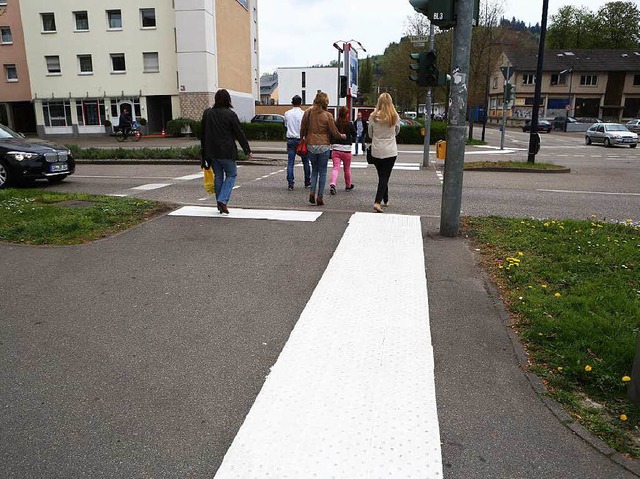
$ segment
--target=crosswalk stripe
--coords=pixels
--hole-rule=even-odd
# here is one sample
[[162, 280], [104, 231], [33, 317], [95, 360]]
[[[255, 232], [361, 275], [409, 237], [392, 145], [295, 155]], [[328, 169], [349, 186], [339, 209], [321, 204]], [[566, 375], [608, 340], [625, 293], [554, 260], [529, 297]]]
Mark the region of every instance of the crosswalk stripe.
[[355, 213], [352, 218], [331, 260], [216, 474], [216, 479], [272, 477], [280, 479], [321, 478], [441, 478], [443, 474], [439, 429], [436, 406], [433, 351], [431, 343], [422, 235], [419, 217]]
[[265, 210], [255, 209], [229, 208], [230, 214], [228, 215], [219, 213], [218, 208], [201, 206], [184, 206], [170, 213], [169, 216], [180, 216], [203, 217], [221, 218], [230, 219], [255, 219], [285, 221], [314, 222], [321, 216], [322, 212], [286, 210]]
[[131, 188], [133, 190], [139, 190], [146, 191], [163, 188], [172, 185], [169, 183], [153, 183], [151, 184], [146, 184]]

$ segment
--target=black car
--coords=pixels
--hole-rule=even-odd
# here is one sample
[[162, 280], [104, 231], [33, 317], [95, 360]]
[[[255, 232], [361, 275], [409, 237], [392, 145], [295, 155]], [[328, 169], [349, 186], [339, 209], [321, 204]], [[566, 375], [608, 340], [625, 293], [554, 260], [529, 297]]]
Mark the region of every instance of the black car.
[[[543, 120], [539, 120], [537, 126], [537, 131], [540, 132], [542, 131], [548, 133], [553, 129], [553, 125], [549, 121]], [[523, 127], [522, 126], [522, 131], [525, 132], [531, 131], [531, 122], [530, 120], [526, 120], [526, 121]]]
[[38, 179], [46, 179], [50, 182], [55, 183], [60, 182], [75, 171], [75, 162], [70, 151], [66, 147], [58, 145], [39, 139], [27, 139], [22, 135], [14, 132], [6, 126], [0, 124], [0, 190], [12, 185], [23, 184]]
[[251, 120], [252, 123], [267, 123], [278, 124], [285, 125], [284, 116], [276, 114], [260, 114], [254, 116]]

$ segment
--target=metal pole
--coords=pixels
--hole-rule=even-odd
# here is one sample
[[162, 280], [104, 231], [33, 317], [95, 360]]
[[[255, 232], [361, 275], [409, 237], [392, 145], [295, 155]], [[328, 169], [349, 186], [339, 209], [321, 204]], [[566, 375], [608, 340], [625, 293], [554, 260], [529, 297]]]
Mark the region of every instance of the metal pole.
[[501, 132], [500, 149], [503, 150], [504, 148], [504, 143], [506, 123], [506, 109], [507, 105], [506, 86], [509, 80], [510, 76], [510, 65], [507, 65], [507, 72], [506, 77], [503, 84], [503, 102], [502, 113]]
[[[423, 167], [429, 167], [430, 132], [431, 128], [432, 91], [432, 88], [428, 86], [424, 113], [425, 117], [425, 134], [423, 150]], [[434, 49], [434, 41], [435, 27], [432, 23], [430, 26], [429, 47], [429, 51]]]
[[467, 105], [471, 41], [472, 37], [473, 7], [474, 0], [459, 0], [456, 5], [457, 22], [454, 32], [454, 38], [452, 59], [451, 88], [449, 115], [449, 121], [447, 129], [447, 152], [445, 164], [441, 211], [440, 234], [447, 237], [455, 237], [458, 233], [462, 194], [462, 185], [464, 162], [466, 123], [466, 109]]
[[539, 46], [534, 97], [534, 102], [531, 121], [530, 139], [529, 143], [528, 158], [528, 163], [534, 163], [537, 152], [539, 148], [539, 137], [537, 130], [541, 92], [543, 66], [547, 24], [548, 6], [549, 0], [543, 0], [543, 8]]

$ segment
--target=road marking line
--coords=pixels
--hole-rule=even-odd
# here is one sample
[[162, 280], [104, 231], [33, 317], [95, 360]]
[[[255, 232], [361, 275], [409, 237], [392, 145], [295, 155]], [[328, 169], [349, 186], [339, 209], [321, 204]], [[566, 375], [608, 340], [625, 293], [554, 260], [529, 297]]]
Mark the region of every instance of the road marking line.
[[202, 206], [184, 206], [170, 213], [169, 216], [209, 217], [235, 219], [256, 219], [286, 221], [313, 222], [321, 216], [322, 212], [288, 210], [268, 210], [229, 208], [230, 214], [228, 215], [219, 213], [218, 208]]
[[178, 177], [174, 178], [174, 180], [179, 180], [186, 181], [203, 178], [204, 174], [205, 173], [202, 172], [194, 174]]
[[152, 184], [148, 184], [135, 187], [131, 188], [133, 190], [139, 190], [146, 191], [158, 189], [163, 188], [172, 185], [168, 183], [150, 183]]
[[129, 195], [126, 193], [110, 193], [112, 194], [108, 194], [105, 196], [118, 197], [126, 197]]
[[418, 171], [420, 170], [420, 166], [419, 165], [409, 166], [400, 166], [394, 165], [393, 169], [396, 170], [416, 171]]
[[610, 192], [591, 191], [587, 191], [575, 190], [576, 191], [568, 190], [563, 190], [543, 189], [539, 189], [536, 191], [547, 192], [563, 193], [576, 194], [592, 194], [603, 195], [626, 196], [640, 196], [640, 193], [632, 193]]
[[216, 474], [216, 479], [271, 477], [282, 479], [318, 478], [374, 478], [389, 477], [434, 478], [443, 476], [440, 437], [436, 405], [433, 351], [431, 341], [422, 234], [419, 217], [355, 212], [326, 269]]

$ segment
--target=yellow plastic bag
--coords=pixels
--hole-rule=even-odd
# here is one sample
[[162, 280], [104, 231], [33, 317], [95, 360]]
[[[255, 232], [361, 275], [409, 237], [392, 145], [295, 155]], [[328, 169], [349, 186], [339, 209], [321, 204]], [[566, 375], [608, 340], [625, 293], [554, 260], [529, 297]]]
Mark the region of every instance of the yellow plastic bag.
[[208, 194], [212, 194], [215, 192], [214, 183], [215, 176], [212, 168], [208, 168], [208, 169], [203, 168], [204, 176], [204, 188]]

